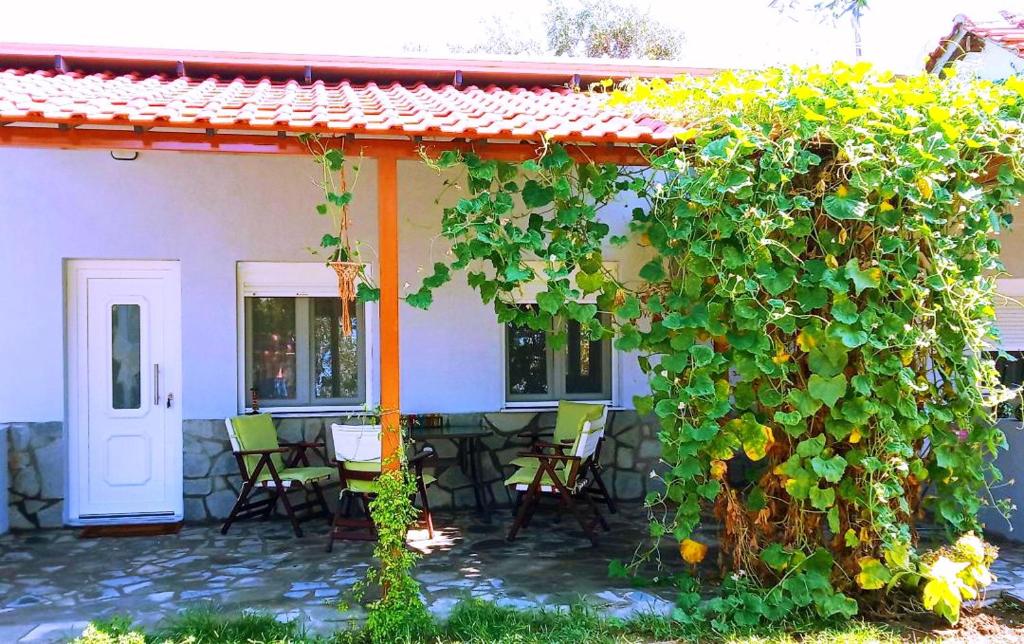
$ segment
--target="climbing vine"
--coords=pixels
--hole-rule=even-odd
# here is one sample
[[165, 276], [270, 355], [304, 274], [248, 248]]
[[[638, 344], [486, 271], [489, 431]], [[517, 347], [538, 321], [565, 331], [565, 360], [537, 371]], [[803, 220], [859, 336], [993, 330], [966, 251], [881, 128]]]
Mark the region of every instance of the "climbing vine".
[[[981, 527], [976, 515], [984, 504], [1005, 508], [990, 491], [1000, 477], [991, 461], [1006, 440], [993, 421], [996, 406], [1014, 394], [1001, 386], [989, 352], [994, 342], [995, 281], [1002, 269], [995, 235], [1010, 223], [1009, 209], [1024, 190], [1021, 119], [1024, 83], [1014, 78], [1001, 85], [924, 76], [897, 78], [862, 65], [827, 69], [775, 69], [605, 87], [611, 105], [664, 118], [681, 129], [672, 144], [646, 150], [646, 167], [626, 169], [589, 162], [582, 151], [550, 144], [535, 159], [517, 165], [452, 151], [430, 161], [436, 168], [465, 170], [465, 196], [444, 212], [441, 234], [451, 242], [452, 260], [438, 263], [408, 303], [425, 308], [453, 270], [465, 269], [469, 285], [494, 307], [499, 320], [550, 331], [555, 348], [565, 343], [565, 320], [577, 320], [593, 338], [614, 336], [617, 349], [636, 352], [653, 392], [634, 401], [638, 412], [654, 414], [660, 424], [664, 491], [648, 495], [652, 537], [677, 539], [688, 562], [705, 556], [694, 532], [709, 512], [719, 521], [720, 564], [728, 574], [722, 596], [703, 604], [696, 592], [682, 593], [681, 606], [749, 626], [806, 610], [823, 617], [842, 615], [888, 606], [926, 606], [955, 621], [961, 603], [986, 585], [990, 554], [935, 567], [947, 555], [917, 553], [916, 521], [926, 512], [955, 536]], [[602, 268], [607, 245], [639, 244], [646, 258], [636, 282], [623, 283]], [[600, 211], [627, 198], [640, 202], [630, 214], [628, 235], [613, 236]], [[535, 279], [545, 282], [534, 309], [514, 306], [513, 293]], [[597, 294], [596, 304], [579, 304], [586, 294]]]
[[[376, 564], [368, 569], [365, 577], [356, 584], [356, 597], [363, 598], [370, 587], [375, 587], [381, 592], [379, 598], [369, 603], [366, 629], [372, 641], [383, 643], [420, 641], [429, 635], [433, 622], [420, 594], [420, 583], [411, 575], [419, 555], [408, 547], [406, 540], [409, 529], [419, 517], [419, 512], [412, 502], [417, 490], [404, 450], [399, 450], [392, 458], [397, 460], [397, 467], [389, 468], [394, 462], [385, 462], [382, 473], [376, 481], [376, 492], [369, 504], [370, 513], [377, 536], [373, 552]], [[407, 429], [404, 425], [399, 428], [401, 434], [399, 444], [404, 444]], [[377, 409], [371, 419], [378, 425], [381, 419], [381, 410]]]

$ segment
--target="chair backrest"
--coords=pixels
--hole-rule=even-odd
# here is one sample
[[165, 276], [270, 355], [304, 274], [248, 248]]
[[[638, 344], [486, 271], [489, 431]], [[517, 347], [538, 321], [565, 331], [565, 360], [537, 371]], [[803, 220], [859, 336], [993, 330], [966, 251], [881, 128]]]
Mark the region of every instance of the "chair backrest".
[[592, 421], [592, 431], [597, 434], [599, 438], [603, 438], [605, 434], [605, 430], [609, 411], [606, 405], [601, 404], [601, 413], [597, 418]]
[[573, 441], [574, 445], [580, 435], [584, 422], [590, 421], [593, 428], [591, 431], [598, 430], [603, 434], [605, 417], [607, 413], [605, 405], [601, 404], [587, 403], [573, 401], [561, 400], [559, 402], [553, 438], [553, 443], [560, 444], [566, 441]]
[[584, 461], [592, 457], [596, 452], [599, 443], [603, 435], [603, 427], [598, 428], [590, 421], [586, 421], [575, 448], [574, 455]]
[[[233, 452], [237, 452], [250, 450], [275, 449], [279, 447], [276, 429], [269, 414], [258, 414], [232, 417], [224, 420]], [[246, 477], [252, 475], [260, 460], [260, 455], [245, 455], [243, 459]], [[270, 454], [270, 459], [279, 474], [284, 468], [284, 461], [280, 453]], [[264, 468], [259, 472], [261, 476], [268, 473], [268, 469]]]
[[381, 425], [352, 425], [332, 424], [331, 428], [334, 447], [335, 460], [342, 462], [360, 462], [364, 463], [375, 462], [379, 463], [381, 459]]

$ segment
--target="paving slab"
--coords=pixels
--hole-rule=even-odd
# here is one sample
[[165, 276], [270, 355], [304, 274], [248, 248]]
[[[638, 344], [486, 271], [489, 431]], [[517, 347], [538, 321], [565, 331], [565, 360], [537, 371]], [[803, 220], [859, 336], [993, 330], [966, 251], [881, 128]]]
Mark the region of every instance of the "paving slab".
[[[156, 537], [78, 539], [76, 530], [44, 530], [0, 535], [0, 642], [64, 642], [90, 620], [125, 614], [148, 626], [190, 607], [215, 607], [220, 612], [261, 611], [282, 619], [301, 620], [311, 632], [329, 632], [365, 615], [350, 593], [373, 559], [371, 542], [338, 542], [331, 553], [326, 553], [327, 524], [306, 523], [306, 536], [295, 539], [286, 520], [238, 522], [225, 537], [216, 525], [186, 525], [179, 534]], [[482, 598], [508, 607], [562, 609], [582, 600], [608, 615], [623, 617], [643, 612], [670, 613], [675, 595], [671, 588], [635, 588], [626, 581], [609, 579], [607, 572], [610, 559], [629, 560], [647, 533], [645, 513], [639, 506], [627, 506], [608, 518], [610, 528], [593, 547], [569, 516], [560, 516], [556, 508], [541, 511], [513, 543], [504, 538], [512, 517], [508, 511], [497, 511], [490, 523], [473, 514], [437, 513], [435, 538], [428, 539], [425, 530], [412, 530], [409, 544], [423, 555], [415, 570], [427, 605], [438, 618], [444, 618], [461, 598]], [[1005, 594], [1024, 598], [1024, 546], [1004, 541], [994, 572], [999, 580], [987, 597]], [[668, 542], [661, 553], [664, 561], [678, 570], [683, 565]], [[698, 538], [712, 545], [716, 539], [708, 532]]]

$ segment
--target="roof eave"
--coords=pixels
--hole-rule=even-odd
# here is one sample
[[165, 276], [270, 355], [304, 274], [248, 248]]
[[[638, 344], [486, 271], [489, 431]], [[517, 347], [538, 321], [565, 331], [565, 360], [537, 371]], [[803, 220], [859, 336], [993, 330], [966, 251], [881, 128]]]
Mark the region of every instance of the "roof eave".
[[525, 59], [474, 57], [398, 57], [317, 55], [114, 47], [56, 44], [0, 43], [0, 66], [45, 69], [60, 66], [67, 70], [94, 72], [144, 71], [152, 73], [202, 75], [334, 80], [339, 79], [439, 83], [450, 83], [457, 75], [465, 84], [532, 85], [565, 85], [577, 81], [584, 85], [606, 79], [619, 80], [630, 78], [671, 78], [681, 75], [709, 75], [720, 70], [660, 62], [578, 59]]

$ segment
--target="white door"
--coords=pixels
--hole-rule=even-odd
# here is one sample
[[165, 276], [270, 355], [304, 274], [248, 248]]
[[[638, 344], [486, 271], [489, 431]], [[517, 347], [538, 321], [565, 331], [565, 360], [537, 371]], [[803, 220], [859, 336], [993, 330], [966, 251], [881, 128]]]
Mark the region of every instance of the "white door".
[[177, 262], [84, 260], [69, 262], [69, 378], [68, 401], [70, 461], [69, 474], [69, 522], [77, 523], [168, 521], [182, 517], [182, 465], [180, 395], [180, 277]]

